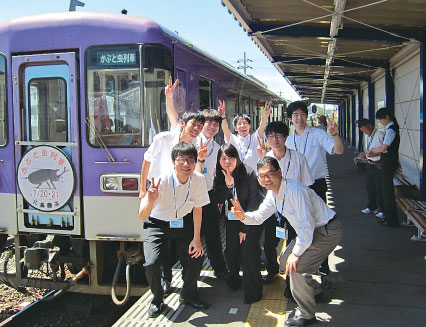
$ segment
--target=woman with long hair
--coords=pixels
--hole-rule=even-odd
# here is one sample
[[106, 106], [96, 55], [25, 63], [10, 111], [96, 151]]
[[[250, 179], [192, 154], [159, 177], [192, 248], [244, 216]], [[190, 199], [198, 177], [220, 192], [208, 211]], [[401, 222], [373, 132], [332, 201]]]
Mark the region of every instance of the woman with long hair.
[[381, 153], [380, 165], [381, 181], [385, 215], [384, 219], [379, 219], [379, 223], [384, 226], [388, 226], [397, 227], [399, 224], [394, 190], [393, 177], [399, 166], [399, 157], [398, 152], [400, 143], [399, 126], [393, 114], [386, 108], [381, 108], [376, 113], [376, 118], [385, 128], [385, 134], [382, 146], [373, 149], [368, 152], [373, 156]]
[[[218, 153], [216, 169], [216, 174], [213, 187], [213, 201], [218, 204], [224, 204], [227, 210], [226, 231], [226, 247], [224, 252], [229, 271], [227, 282], [229, 288], [234, 291], [243, 286], [245, 303], [252, 303], [261, 299], [262, 295], [263, 283], [260, 271], [260, 256], [261, 252], [259, 241], [262, 230], [260, 226], [246, 226], [232, 214], [230, 209], [232, 205], [230, 199], [238, 199], [245, 211], [256, 210], [262, 201], [263, 197], [260, 191], [260, 186], [257, 180], [256, 172], [251, 168], [241, 162], [238, 151], [235, 146], [228, 144], [223, 144]], [[243, 268], [243, 277], [242, 282], [239, 273], [241, 263]]]

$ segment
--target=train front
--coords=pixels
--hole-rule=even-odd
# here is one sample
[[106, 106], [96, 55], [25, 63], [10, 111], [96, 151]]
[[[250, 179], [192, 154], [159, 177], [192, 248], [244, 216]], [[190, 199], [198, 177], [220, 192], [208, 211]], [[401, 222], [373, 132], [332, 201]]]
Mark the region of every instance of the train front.
[[[15, 282], [23, 284], [28, 280], [32, 271], [47, 264], [51, 278], [39, 280], [37, 287], [56, 288], [55, 281], [65, 282], [68, 270], [75, 273], [83, 269], [90, 269], [91, 285], [82, 283], [76, 291], [109, 294], [116, 265], [122, 261], [131, 263], [136, 276], [144, 279], [141, 263], [142, 225], [137, 216], [140, 184], [139, 175], [144, 152], [155, 134], [167, 128], [164, 87], [173, 72], [172, 42], [156, 23], [145, 19], [112, 14], [73, 12], [41, 15], [17, 19], [0, 24], [0, 204], [2, 208], [0, 219], [0, 242], [4, 244], [8, 235], [14, 235], [16, 263]], [[118, 292], [125, 294], [125, 287], [118, 287]]]

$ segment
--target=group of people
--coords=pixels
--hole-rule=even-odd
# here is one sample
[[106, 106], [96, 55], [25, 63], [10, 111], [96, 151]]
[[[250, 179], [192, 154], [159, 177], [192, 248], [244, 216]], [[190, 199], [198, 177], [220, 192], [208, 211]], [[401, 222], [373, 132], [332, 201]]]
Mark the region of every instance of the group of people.
[[[292, 102], [287, 108], [287, 116], [294, 126], [294, 133], [290, 134], [287, 125], [280, 121], [267, 123], [270, 112], [270, 102], [265, 104], [258, 129], [252, 134], [250, 117], [241, 113], [233, 119], [234, 135], [227, 123], [225, 102], [219, 101], [219, 109], [207, 109], [201, 112], [185, 112], [180, 120], [174, 107], [173, 96], [177, 81], [172, 85], [172, 79], [166, 87], [166, 108], [171, 127], [170, 131], [157, 134], [145, 155], [141, 172], [141, 185], [148, 181], [147, 188], [141, 187], [139, 218], [143, 220], [145, 268], [153, 296], [149, 309], [149, 315], [154, 318], [162, 312], [164, 298], [170, 291], [171, 276], [168, 244], [171, 239], [175, 242], [177, 255], [182, 265], [183, 286], [180, 295], [180, 302], [201, 310], [207, 309], [208, 304], [199, 298], [197, 292], [197, 280], [200, 274], [204, 253], [201, 243], [201, 235], [205, 237], [207, 255], [217, 278], [224, 278], [231, 292], [243, 287], [245, 303], [254, 303], [262, 298], [263, 283], [272, 283], [282, 268], [287, 276], [287, 295], [293, 297], [299, 308], [297, 315], [286, 321], [286, 326], [305, 326], [315, 321], [315, 292], [321, 288], [310, 275], [320, 270], [329, 273], [327, 257], [339, 243], [342, 235], [341, 223], [335, 212], [326, 205], [327, 175], [326, 154], [341, 154], [345, 150], [333, 117], [328, 119], [328, 132], [307, 125], [308, 111], [306, 104], [301, 101]], [[267, 275], [263, 279], [260, 270], [260, 239], [264, 229], [265, 233], [264, 249], [266, 258]], [[223, 252], [220, 236], [219, 222], [222, 215], [226, 216], [226, 246]], [[219, 131], [221, 125], [225, 138], [225, 144], [219, 145], [212, 139]], [[287, 246], [278, 259], [276, 248], [280, 239], [285, 239]], [[266, 153], [265, 140], [271, 150]], [[240, 266], [244, 272], [241, 279]]]
[[367, 119], [360, 119], [358, 122], [358, 127], [364, 134], [364, 151], [359, 154], [359, 158], [363, 158], [367, 159], [366, 179], [366, 188], [368, 200], [366, 209], [361, 210], [362, 213], [367, 214], [375, 213], [379, 223], [383, 226], [397, 227], [399, 224], [394, 190], [393, 177], [399, 166], [398, 154], [400, 141], [399, 130], [399, 126], [395, 118], [387, 108], [381, 108], [376, 113], [376, 118], [385, 129], [385, 133], [376, 129], [374, 123]]

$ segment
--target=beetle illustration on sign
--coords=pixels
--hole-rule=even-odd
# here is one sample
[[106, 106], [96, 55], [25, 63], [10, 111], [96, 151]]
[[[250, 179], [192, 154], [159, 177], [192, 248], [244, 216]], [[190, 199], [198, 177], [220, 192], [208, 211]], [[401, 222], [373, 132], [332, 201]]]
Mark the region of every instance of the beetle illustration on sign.
[[25, 179], [28, 179], [31, 184], [37, 185], [36, 188], [40, 188], [41, 186], [44, 182], [48, 185], [49, 189], [53, 188], [51, 187], [52, 185], [55, 190], [57, 188], [53, 182], [57, 182], [63, 174], [69, 171], [65, 166], [63, 171], [64, 172], [62, 172], [58, 174], [59, 169], [39, 169], [29, 174]]

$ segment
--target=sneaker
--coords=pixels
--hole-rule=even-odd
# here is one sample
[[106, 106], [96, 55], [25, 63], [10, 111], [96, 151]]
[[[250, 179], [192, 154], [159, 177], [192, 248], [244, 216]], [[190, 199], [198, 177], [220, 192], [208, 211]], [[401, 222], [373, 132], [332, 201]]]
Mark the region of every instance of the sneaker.
[[370, 214], [374, 212], [368, 208], [366, 208], [360, 211], [364, 214]]
[[385, 214], [382, 212], [380, 212], [376, 214], [376, 217], [379, 219], [384, 219], [385, 218]]

